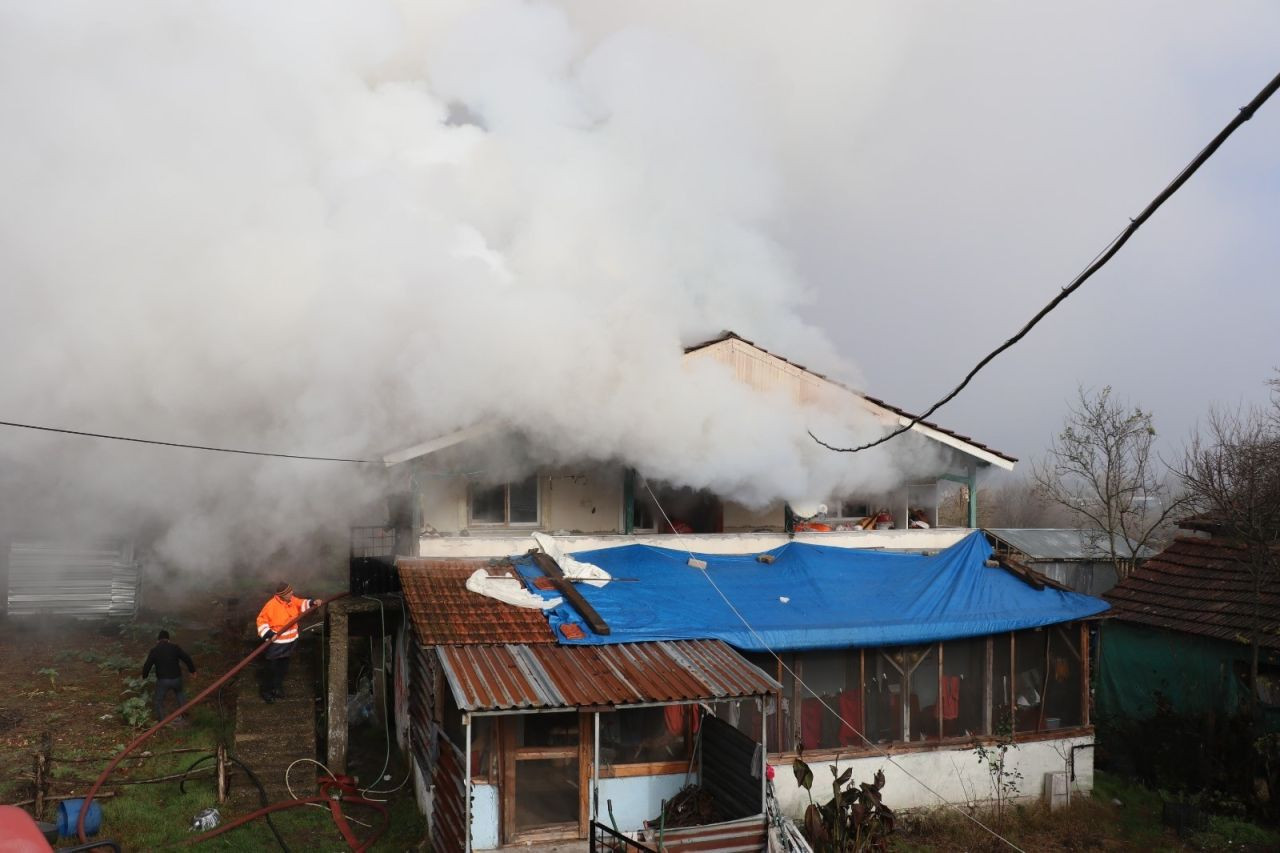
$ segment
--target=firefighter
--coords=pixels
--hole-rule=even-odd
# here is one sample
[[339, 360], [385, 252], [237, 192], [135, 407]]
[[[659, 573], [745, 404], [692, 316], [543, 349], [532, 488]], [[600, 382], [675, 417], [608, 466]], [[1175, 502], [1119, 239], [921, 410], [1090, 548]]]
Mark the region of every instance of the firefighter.
[[284, 630], [284, 626], [300, 614], [320, 605], [320, 599], [296, 598], [289, 583], [281, 582], [277, 585], [275, 594], [265, 603], [257, 617], [257, 633], [263, 640], [271, 643], [265, 654], [266, 670], [261, 692], [262, 699], [268, 703], [284, 696], [283, 684], [288, 670], [289, 659], [298, 638], [298, 630], [296, 623]]

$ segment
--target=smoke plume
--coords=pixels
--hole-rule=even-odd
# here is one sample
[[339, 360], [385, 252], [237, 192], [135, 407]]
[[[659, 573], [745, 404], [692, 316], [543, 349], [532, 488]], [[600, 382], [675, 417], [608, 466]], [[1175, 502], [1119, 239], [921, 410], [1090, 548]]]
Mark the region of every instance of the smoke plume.
[[[739, 496], [747, 503], [891, 483], [903, 473], [888, 453], [836, 458], [809, 442], [806, 427], [852, 441], [877, 429], [847, 412], [807, 415], [783, 398], [753, 393], [715, 366], [682, 367], [682, 347], [729, 329], [856, 384], [862, 378], [801, 315], [811, 292], [776, 239], [785, 191], [760, 101], [716, 56], [661, 25], [598, 26], [589, 15], [542, 3], [228, 2], [121, 2], [9, 3], [0, 8], [0, 186], [0, 275], [6, 281], [0, 323], [5, 359], [0, 415], [6, 420], [193, 443], [304, 454], [369, 457], [476, 423], [499, 423], [526, 432], [553, 462], [585, 457], [636, 464], [653, 477]], [[198, 571], [299, 542], [325, 526], [341, 528], [379, 495], [382, 479], [374, 467], [242, 457], [102, 442], [6, 429], [0, 436], [8, 532], [55, 534], [152, 530], [166, 559]]]

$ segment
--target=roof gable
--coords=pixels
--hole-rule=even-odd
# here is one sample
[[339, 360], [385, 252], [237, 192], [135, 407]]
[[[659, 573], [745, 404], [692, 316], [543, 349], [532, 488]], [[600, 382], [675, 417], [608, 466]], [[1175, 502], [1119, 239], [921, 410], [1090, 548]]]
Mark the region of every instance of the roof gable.
[[[729, 361], [724, 356], [730, 351], [753, 354], [767, 365], [778, 377], [785, 376], [793, 383], [799, 383], [797, 394], [799, 402], [807, 402], [806, 385], [810, 386], [815, 397], [822, 386], [851, 396], [867, 410], [891, 426], [904, 426], [916, 417], [902, 409], [843, 384], [825, 375], [769, 351], [731, 331], [726, 331], [720, 336], [686, 348], [685, 357], [717, 357], [723, 361]], [[922, 421], [912, 426], [911, 431], [932, 439], [984, 462], [1011, 471], [1018, 459], [930, 421]], [[747, 382], [759, 390], [778, 384], [776, 379], [755, 371], [737, 371], [739, 379]]]

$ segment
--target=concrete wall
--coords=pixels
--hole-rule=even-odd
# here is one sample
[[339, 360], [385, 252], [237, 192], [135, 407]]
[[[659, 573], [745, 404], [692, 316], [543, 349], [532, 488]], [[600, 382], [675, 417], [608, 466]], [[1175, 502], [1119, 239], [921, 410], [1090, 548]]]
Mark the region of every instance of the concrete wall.
[[[893, 754], [893, 763], [881, 756], [865, 757], [835, 761], [816, 759], [810, 764], [814, 774], [815, 799], [822, 803], [830, 798], [830, 775], [825, 767], [836, 763], [841, 769], [853, 767], [853, 781], [872, 781], [877, 770], [883, 770], [887, 779], [883, 794], [885, 803], [893, 809], [932, 807], [942, 803], [965, 804], [992, 800], [993, 795], [991, 778], [986, 765], [978, 761], [972, 747], [961, 746]], [[1020, 799], [1037, 799], [1043, 795], [1045, 773], [1067, 770], [1072, 745], [1093, 744], [1093, 735], [1020, 743], [1007, 753], [1006, 769], [1022, 773], [1019, 791]], [[798, 786], [790, 762], [777, 763], [771, 758], [775, 773], [774, 784], [780, 807], [789, 816], [800, 819], [809, 801], [806, 792]], [[1092, 748], [1075, 751], [1076, 778], [1070, 785], [1072, 796], [1091, 792], [1093, 785], [1093, 752]], [[934, 793], [915, 780], [922, 780]]]
[[[572, 552], [634, 544], [643, 544], [668, 548], [687, 548], [696, 552], [716, 554], [750, 554], [770, 550], [792, 541], [846, 548], [867, 548], [900, 551], [938, 551], [957, 543], [972, 531], [961, 528], [835, 532], [829, 533], [800, 533], [792, 536], [782, 533], [762, 533], [689, 534], [678, 537], [658, 534], [632, 535], [574, 535], [557, 537], [567, 552]], [[504, 536], [473, 531], [469, 536], [422, 537], [419, 542], [419, 556], [434, 558], [484, 558], [522, 555], [537, 544], [525, 533], [514, 532]]]
[[500, 812], [498, 786], [483, 784], [473, 784], [472, 790], [471, 836], [473, 849], [493, 849], [500, 846], [499, 828]]
[[591, 467], [579, 469], [565, 469], [542, 473], [539, 477], [540, 525], [507, 528], [491, 525], [468, 525], [468, 482], [465, 477], [427, 479], [419, 485], [419, 507], [423, 528], [447, 535], [467, 534], [501, 538], [515, 536], [525, 538], [529, 530], [560, 531], [579, 533], [614, 533], [621, 529], [623, 505], [622, 470], [615, 467]]
[[[645, 820], [657, 817], [661, 810], [662, 802], [671, 798], [686, 785], [685, 773], [671, 775], [600, 779], [598, 789], [599, 822], [610, 825], [608, 807], [609, 800], [613, 805], [613, 817], [620, 831], [627, 832], [642, 828]], [[696, 774], [690, 781], [696, 783]]]

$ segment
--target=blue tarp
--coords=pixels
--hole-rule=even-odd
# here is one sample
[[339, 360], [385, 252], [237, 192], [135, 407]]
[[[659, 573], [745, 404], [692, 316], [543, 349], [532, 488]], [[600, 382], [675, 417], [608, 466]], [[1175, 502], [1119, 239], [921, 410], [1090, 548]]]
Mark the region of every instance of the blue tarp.
[[[758, 562], [757, 555], [730, 556], [698, 554], [707, 564], [705, 571], [688, 566], [689, 553], [639, 544], [574, 553], [574, 558], [601, 566], [617, 578], [636, 578], [598, 588], [584, 583], [575, 584], [612, 630], [608, 636], [595, 635], [567, 601], [546, 612], [560, 642], [574, 644], [599, 644], [687, 639], [720, 639], [742, 651], [791, 650], [914, 644], [1035, 627], [1083, 618], [1106, 610], [1109, 605], [1099, 598], [1048, 588], [1036, 590], [1004, 570], [985, 567], [992, 549], [977, 531], [935, 556], [888, 553], [791, 542], [769, 552], [773, 563]], [[542, 576], [529, 557], [515, 560], [517, 569], [528, 579]], [[567, 640], [559, 627], [566, 622], [579, 626], [586, 637]]]

